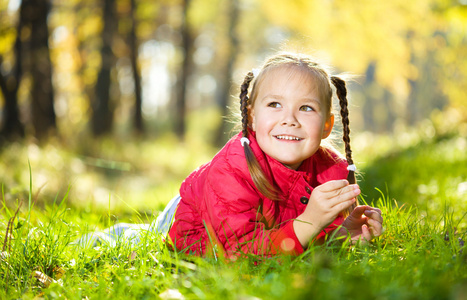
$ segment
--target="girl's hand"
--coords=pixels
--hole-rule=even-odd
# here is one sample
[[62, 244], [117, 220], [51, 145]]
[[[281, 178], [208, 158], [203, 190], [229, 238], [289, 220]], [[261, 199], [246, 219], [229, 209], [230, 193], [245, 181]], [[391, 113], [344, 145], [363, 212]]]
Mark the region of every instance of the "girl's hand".
[[360, 194], [360, 190], [357, 184], [349, 185], [348, 180], [333, 180], [325, 183], [315, 188], [311, 195], [305, 211], [294, 221], [294, 228], [296, 235], [303, 247], [307, 246], [310, 240], [316, 236], [321, 231], [334, 221], [338, 214], [342, 211], [348, 208], [356, 201], [356, 197]]
[[352, 212], [345, 220], [342, 225], [343, 227], [339, 232], [340, 235], [345, 235], [350, 234], [352, 242], [356, 242], [359, 241], [365, 243], [369, 242], [373, 238], [381, 235], [383, 231], [382, 222], [383, 224], [383, 218], [381, 215], [381, 210], [377, 208], [370, 207], [370, 206], [363, 205], [361, 206], [357, 206]]

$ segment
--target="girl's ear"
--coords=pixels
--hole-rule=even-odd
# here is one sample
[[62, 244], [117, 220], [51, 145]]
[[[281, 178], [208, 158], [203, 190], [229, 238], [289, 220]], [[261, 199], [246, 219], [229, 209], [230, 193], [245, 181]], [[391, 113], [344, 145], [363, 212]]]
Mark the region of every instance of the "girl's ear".
[[325, 123], [324, 125], [322, 139], [323, 139], [327, 138], [330, 134], [332, 130], [334, 123], [334, 116], [331, 112], [331, 114], [328, 119]]

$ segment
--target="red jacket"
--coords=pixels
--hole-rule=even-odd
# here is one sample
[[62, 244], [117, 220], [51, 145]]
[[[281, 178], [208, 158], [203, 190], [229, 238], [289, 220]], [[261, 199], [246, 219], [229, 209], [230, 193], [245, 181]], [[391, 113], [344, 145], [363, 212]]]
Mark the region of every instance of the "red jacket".
[[[279, 188], [281, 201], [271, 200], [262, 195], [255, 186], [249, 173], [243, 148], [240, 142], [241, 135], [234, 136], [213, 159], [190, 174], [182, 184], [180, 190], [181, 200], [176, 211], [174, 224], [168, 233], [177, 250], [200, 255], [212, 252], [224, 253], [228, 256], [244, 253], [252, 253], [262, 255], [271, 255], [279, 253], [296, 254], [302, 253], [303, 249], [293, 230], [292, 221], [303, 212], [307, 204], [301, 203], [308, 199], [314, 187], [330, 180], [347, 178], [347, 163], [334, 153], [320, 149], [311, 157], [303, 162], [297, 171], [288, 168], [262, 152], [257, 143], [253, 133], [249, 138], [251, 147], [266, 176]], [[340, 225], [344, 219], [339, 217], [316, 238], [324, 238], [325, 234]]]

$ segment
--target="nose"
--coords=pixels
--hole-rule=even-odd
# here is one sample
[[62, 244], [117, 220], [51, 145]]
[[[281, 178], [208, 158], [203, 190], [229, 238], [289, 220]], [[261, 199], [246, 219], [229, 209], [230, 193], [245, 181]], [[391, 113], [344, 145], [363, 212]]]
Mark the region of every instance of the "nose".
[[284, 115], [282, 120], [281, 123], [282, 126], [296, 127], [299, 123], [296, 117], [293, 112], [287, 111], [288, 112], [284, 112]]

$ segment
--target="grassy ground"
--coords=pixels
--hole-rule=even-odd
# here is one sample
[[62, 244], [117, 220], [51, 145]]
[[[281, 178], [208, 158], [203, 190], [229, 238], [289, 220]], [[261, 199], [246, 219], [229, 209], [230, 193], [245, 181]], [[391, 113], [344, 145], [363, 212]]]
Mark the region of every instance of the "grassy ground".
[[[363, 163], [361, 184], [367, 200], [382, 209], [385, 219], [385, 234], [367, 246], [353, 246], [331, 243], [321, 246], [313, 246], [298, 258], [264, 258], [252, 256], [231, 263], [213, 258], [183, 257], [169, 250], [160, 236], [151, 233], [142, 244], [132, 245], [120, 240], [116, 247], [105, 246], [82, 248], [68, 244], [86, 231], [109, 226], [118, 221], [149, 222], [176, 192], [181, 178], [214, 154], [215, 150], [193, 140], [190, 145], [179, 145], [168, 137], [156, 141], [126, 144], [108, 140], [88, 146], [98, 148], [99, 157], [92, 156], [96, 149], [71, 150], [51, 144], [42, 148], [14, 144], [0, 154], [3, 207], [1, 211], [0, 238], [4, 241], [0, 262], [0, 299], [31, 298], [105, 299], [109, 298], [148, 299], [300, 299], [304, 298], [325, 299], [467, 299], [467, 250], [464, 245], [467, 235], [466, 217], [467, 141], [465, 137], [449, 136], [393, 149]], [[179, 162], [171, 163], [158, 157], [179, 157]], [[184, 150], [188, 146], [203, 155], [197, 156]], [[363, 147], [357, 160], [364, 161], [365, 156]], [[30, 159], [31, 172], [24, 156]], [[21, 208], [15, 217], [20, 202]]]

